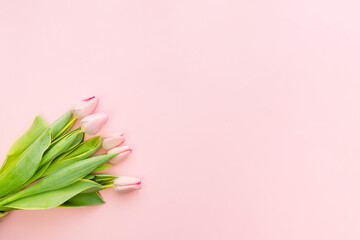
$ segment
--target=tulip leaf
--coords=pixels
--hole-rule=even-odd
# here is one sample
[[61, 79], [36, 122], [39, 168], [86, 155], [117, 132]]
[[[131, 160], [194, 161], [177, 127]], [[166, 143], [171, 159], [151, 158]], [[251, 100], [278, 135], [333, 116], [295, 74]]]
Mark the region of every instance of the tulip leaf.
[[92, 174], [90, 174], [86, 176], [82, 179], [89, 179], [90, 180], [94, 178], [96, 176]]
[[4, 218], [4, 217], [10, 212], [6, 210], [2, 211], [4, 210], [0, 210], [0, 219]]
[[94, 181], [104, 181], [113, 180], [119, 177], [117, 176], [116, 176], [108, 174], [96, 174], [94, 177]]
[[[24, 184], [18, 189], [21, 189], [37, 180], [42, 177], [52, 163], [52, 161], [48, 161], [47, 163], [43, 165], [40, 169], [38, 169], [34, 175]], [[74, 142], [70, 148], [72, 147], [73, 147], [74, 144], [78, 145], [81, 140], [82, 142], [84, 135], [85, 134], [81, 132], [77, 137]], [[70, 149], [67, 151], [72, 150]], [[64, 140], [65, 139], [61, 140], [64, 141]]]
[[13, 209], [35, 210], [53, 208], [58, 206], [62, 204], [80, 193], [90, 189], [94, 189], [98, 190], [103, 189], [103, 186], [91, 181], [87, 180], [80, 180], [66, 187], [37, 194], [22, 198], [12, 202], [6, 205], [5, 207], [9, 207]]
[[76, 129], [75, 129], [64, 135], [63, 135], [60, 137], [54, 140], [55, 139], [53, 139], [49, 148], [53, 147], [55, 145], [59, 142], [66, 138], [67, 137], [71, 134], [73, 134], [73, 133], [81, 130], [82, 129], [78, 128]]
[[9, 207], [1, 207], [0, 205], [0, 212], [3, 212], [8, 211], [13, 209]]
[[113, 184], [114, 180], [118, 178], [118, 176], [111, 175], [107, 174], [95, 174], [93, 178], [91, 180], [96, 182], [102, 185], [109, 185]]
[[100, 185], [104, 186], [104, 188], [112, 187], [114, 183], [114, 181], [109, 181], [100, 183], [98, 184], [102, 184]]
[[105, 203], [101, 197], [98, 192], [90, 192], [88, 193], [80, 193], [75, 196], [71, 198], [67, 201], [60, 206], [62, 207], [74, 207], [89, 206], [101, 204]]
[[41, 135], [44, 131], [45, 129], [49, 127], [49, 126], [41, 116], [36, 116], [36, 117], [29, 129], [19, 138], [14, 142], [7, 154], [7, 156], [1, 168], [0, 172], [2, 172], [6, 170], [13, 162], [17, 161], [19, 156]]
[[[87, 158], [94, 154], [97, 151], [101, 144], [101, 142], [96, 145], [94, 145], [94, 139], [90, 139], [80, 144], [76, 149], [65, 156], [55, 160], [53, 162], [50, 166], [44, 174], [43, 172], [43, 176], [47, 176], [56, 172], [63, 168], [68, 166], [74, 163]], [[85, 153], [84, 150], [88, 150]], [[97, 142], [98, 140], [100, 138], [97, 138]], [[91, 146], [90, 150], [89, 146]]]
[[50, 147], [56, 144], [61, 141], [62, 141], [71, 134], [75, 133], [73, 132], [78, 132], [78, 136], [77, 137], [68, 149], [63, 153], [57, 157], [56, 156], [56, 160], [59, 159], [63, 159], [79, 146], [83, 141], [84, 139], [85, 133], [80, 130], [80, 128], [78, 128], [74, 130], [65, 135], [64, 135], [60, 138], [54, 141]]
[[75, 140], [72, 144], [66, 151], [66, 152], [70, 152], [76, 148], [77, 148], [78, 145], [83, 142], [85, 134], [85, 133], [80, 131], [80, 132]]
[[[97, 136], [89, 139], [80, 144], [77, 148], [72, 151], [67, 155], [66, 154], [66, 158], [70, 158], [75, 157], [87, 152], [92, 149], [97, 148], [97, 150], [100, 146], [99, 143], [100, 138], [101, 137]], [[101, 144], [103, 142], [101, 141], [100, 141]]]
[[42, 156], [45, 151], [48, 147], [50, 143], [51, 139], [50, 133], [50, 129], [47, 129], [37, 138], [35, 142], [28, 147], [18, 158], [18, 160], [14, 162], [4, 171], [0, 173], [0, 197], [1, 197], [13, 192], [14, 189], [16, 189], [27, 181], [34, 174], [38, 167]]
[[94, 172], [99, 172], [107, 169], [111, 167], [113, 165], [109, 164], [105, 164], [101, 166], [94, 170]]
[[71, 119], [61, 130], [54, 138], [54, 140], [55, 140], [60, 137], [64, 135], [74, 124], [77, 119], [75, 117]]
[[68, 123], [70, 119], [73, 114], [72, 115], [72, 110], [70, 110], [67, 112], [55, 121], [55, 122], [50, 125], [50, 130], [53, 141], [55, 139], [55, 135], [56, 137]]
[[23, 186], [18, 187], [16, 191], [21, 189], [29, 185], [34, 182], [40, 178], [41, 178], [44, 173], [48, 168], [51, 164], [51, 161], [47, 163], [35, 172], [35, 173], [27, 182], [22, 185]]
[[54, 160], [57, 157], [69, 149], [74, 142], [78, 137], [80, 129], [76, 131], [72, 132], [69, 134], [64, 138], [54, 144], [50, 144], [52, 145], [46, 151], [41, 161], [40, 166], [42, 166], [50, 161]]
[[118, 154], [103, 154], [105, 155], [100, 155], [83, 160], [79, 161], [61, 169], [58, 171], [44, 178], [32, 185], [10, 196], [4, 198], [0, 200], [0, 206], [3, 206], [8, 203], [16, 200], [22, 198], [36, 194], [53, 190], [59, 189], [67, 186], [79, 180], [87, 175], [95, 169]]

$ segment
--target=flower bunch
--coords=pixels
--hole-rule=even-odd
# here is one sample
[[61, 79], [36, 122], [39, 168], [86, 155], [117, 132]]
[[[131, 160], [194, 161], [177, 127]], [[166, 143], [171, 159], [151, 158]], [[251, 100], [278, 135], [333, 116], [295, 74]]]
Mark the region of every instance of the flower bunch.
[[[75, 104], [72, 110], [68, 111], [53, 123], [49, 125], [41, 116], [37, 116], [28, 130], [13, 143], [0, 170], [0, 217], [6, 216], [10, 211], [19, 209], [28, 210], [47, 209], [57, 207], [75, 207], [96, 205], [104, 202], [98, 191], [108, 188], [113, 188], [118, 192], [123, 193], [140, 189], [141, 182], [138, 178], [123, 176], [116, 176], [108, 174], [101, 174], [100, 172], [125, 159], [133, 151], [127, 146], [123, 146], [125, 139], [122, 133], [115, 134], [104, 139], [97, 135], [85, 140], [85, 135], [96, 135], [107, 122], [109, 118], [105, 112], [95, 113], [99, 100], [95, 97], [90, 97]], [[108, 152], [104, 154], [96, 154], [100, 147]], [[76, 128], [74, 126], [79, 123], [76, 121], [80, 119], [80, 127]]]

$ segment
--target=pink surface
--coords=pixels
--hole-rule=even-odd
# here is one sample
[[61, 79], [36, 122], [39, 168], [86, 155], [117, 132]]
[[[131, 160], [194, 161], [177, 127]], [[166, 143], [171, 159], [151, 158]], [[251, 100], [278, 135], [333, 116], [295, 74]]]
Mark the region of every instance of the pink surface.
[[184, 1], [20, 1], [0, 0], [0, 94], [1, 123], [0, 154], [3, 159], [12, 142], [27, 128], [37, 113], [51, 121], [70, 108], [75, 101], [93, 95], [100, 96], [99, 111], [106, 111], [111, 117], [103, 133], [125, 130], [127, 142], [135, 150], [129, 159], [108, 172], [139, 177], [143, 180], [143, 190], [121, 196], [108, 189], [102, 193], [108, 204], [97, 207], [14, 212], [0, 224], [0, 240], [36, 239], [41, 240], [49, 239], [198, 240], [227, 240], [360, 239], [360, 67], [359, 1], [291, 0], [252, 1], [224, 0], [202, 1], [198, 0]]

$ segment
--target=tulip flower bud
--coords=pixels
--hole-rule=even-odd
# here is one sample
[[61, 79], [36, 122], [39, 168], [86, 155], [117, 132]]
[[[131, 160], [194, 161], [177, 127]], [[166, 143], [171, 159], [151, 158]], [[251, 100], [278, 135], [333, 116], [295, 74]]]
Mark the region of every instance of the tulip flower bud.
[[74, 105], [73, 110], [72, 110], [75, 117], [81, 119], [93, 113], [98, 105], [99, 99], [93, 96], [93, 97], [88, 98], [78, 102]]
[[115, 164], [121, 162], [127, 158], [130, 154], [132, 151], [133, 150], [129, 148], [131, 147], [125, 146], [120, 146], [109, 150], [107, 154], [114, 154], [118, 153], [118, 155], [114, 157], [110, 160], [109, 161], [111, 164]]
[[98, 113], [95, 113], [90, 115], [86, 117], [81, 120], [81, 127], [82, 131], [90, 135], [94, 135], [95, 134], [102, 129], [103, 126], [105, 125], [109, 118], [107, 114], [102, 112]]
[[125, 193], [141, 189], [141, 180], [137, 178], [133, 177], [124, 176], [120, 176], [120, 177], [116, 179], [113, 185], [113, 186], [115, 190], [116, 191], [120, 193]]
[[123, 138], [123, 133], [119, 133], [109, 137], [104, 138], [102, 145], [103, 149], [108, 150], [109, 150], [122, 144], [125, 140], [124, 136]]

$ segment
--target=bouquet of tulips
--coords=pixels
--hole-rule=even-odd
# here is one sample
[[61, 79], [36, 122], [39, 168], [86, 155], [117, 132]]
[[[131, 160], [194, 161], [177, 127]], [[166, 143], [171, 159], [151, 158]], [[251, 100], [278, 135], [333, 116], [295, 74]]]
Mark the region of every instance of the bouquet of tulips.
[[[75, 104], [72, 110], [67, 112], [50, 125], [40, 116], [36, 117], [29, 129], [13, 143], [0, 170], [0, 217], [5, 217], [11, 210], [28, 210], [47, 209], [57, 207], [75, 207], [96, 205], [104, 202], [98, 191], [108, 188], [112, 188], [121, 193], [132, 191], [141, 188], [139, 179], [134, 177], [118, 176], [107, 174], [101, 174], [100, 172], [125, 159], [132, 151], [129, 147], [120, 145], [125, 141], [123, 134], [118, 134], [105, 138], [97, 136], [84, 140], [85, 134], [94, 135], [105, 125], [109, 117], [104, 113], [94, 113], [99, 101], [97, 97], [91, 97]], [[104, 154], [95, 154], [101, 146], [108, 153]], [[81, 126], [71, 131], [78, 118]]]

